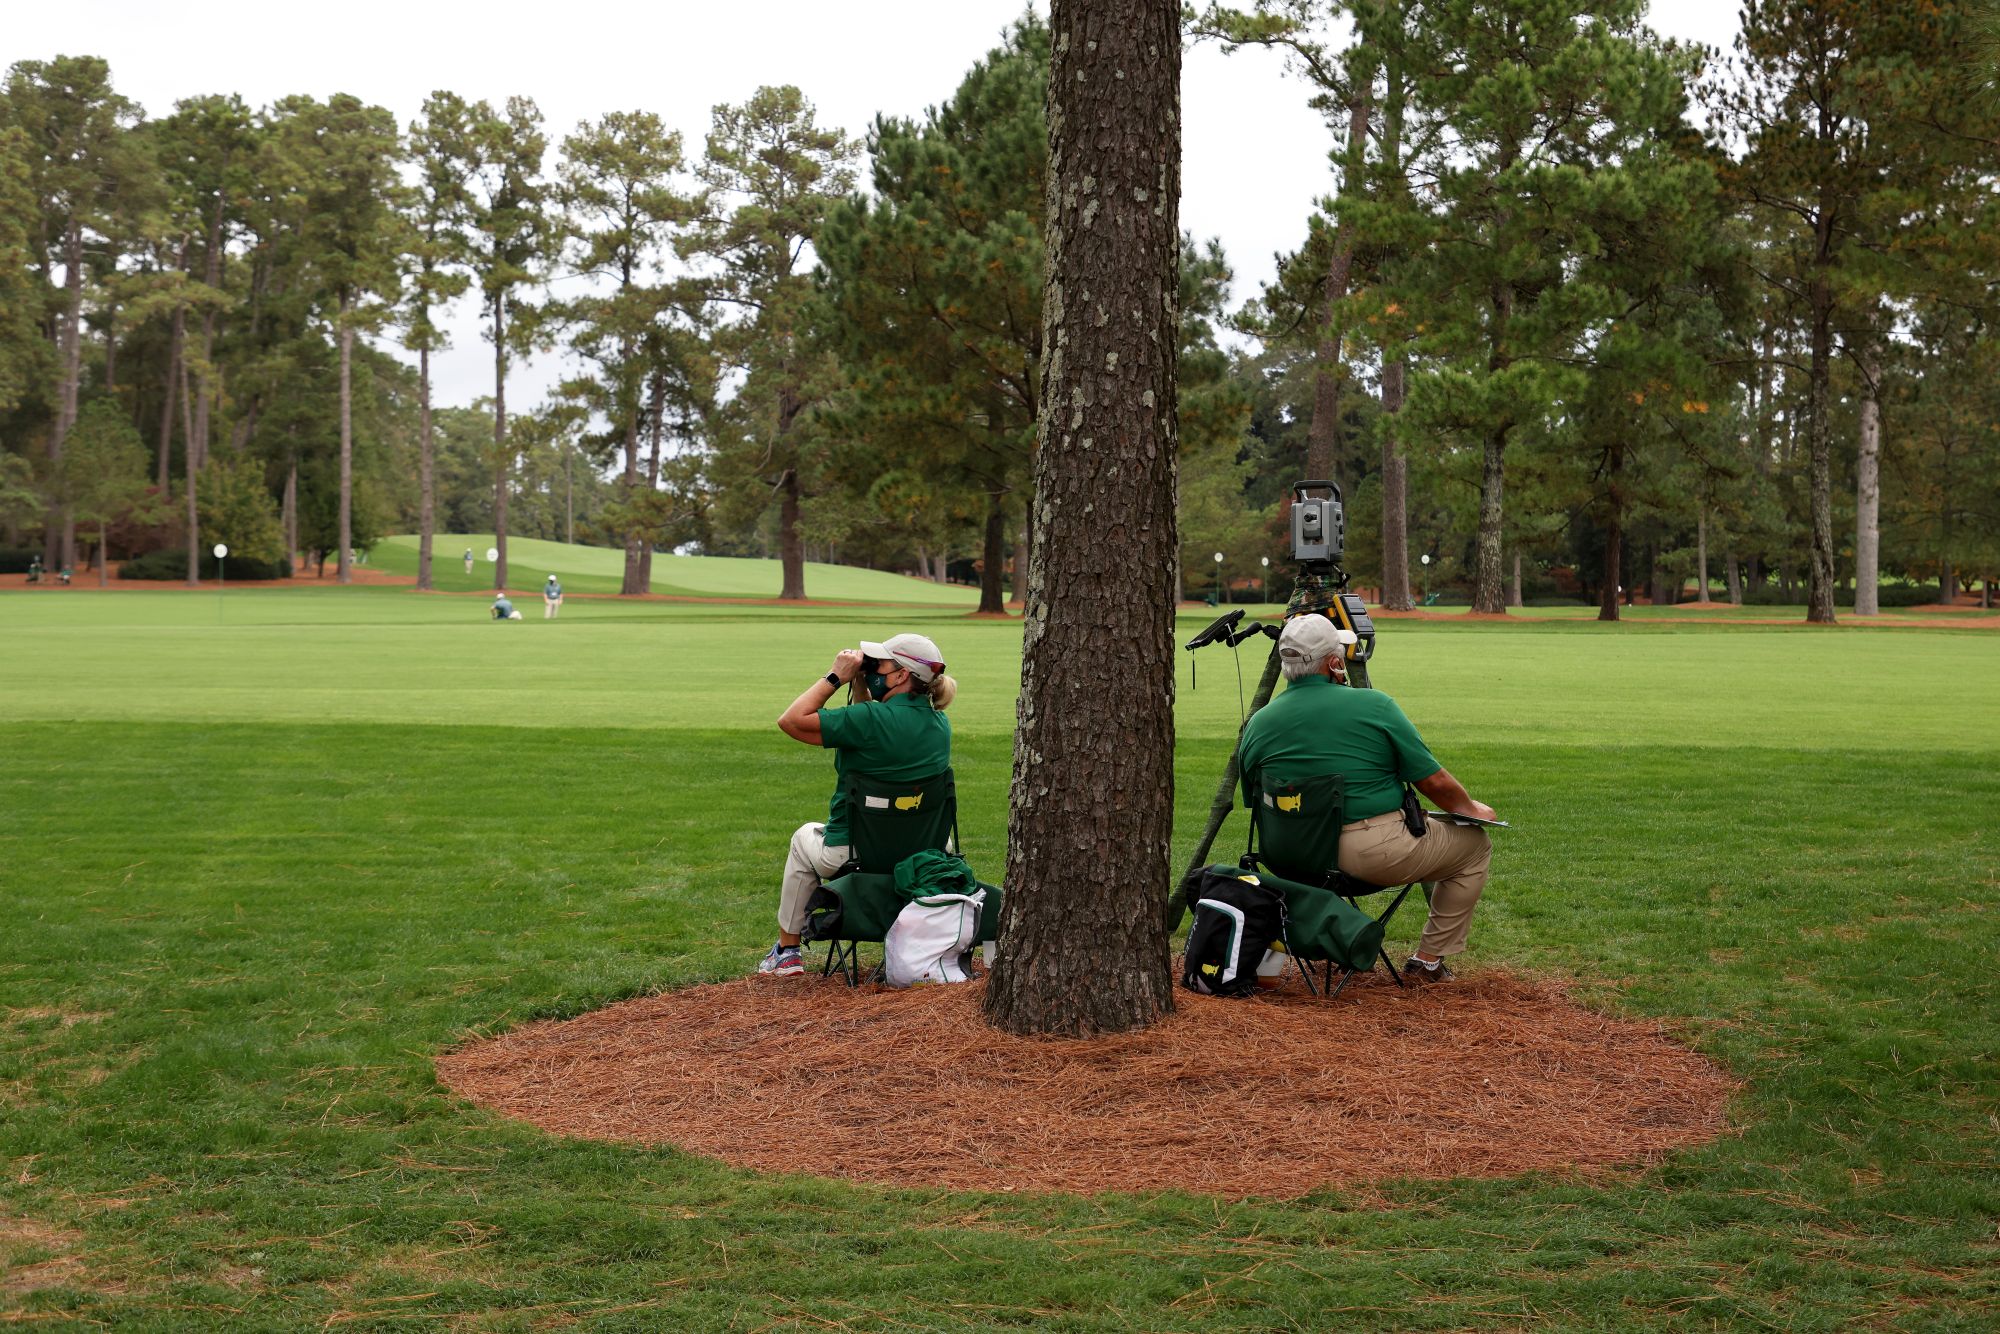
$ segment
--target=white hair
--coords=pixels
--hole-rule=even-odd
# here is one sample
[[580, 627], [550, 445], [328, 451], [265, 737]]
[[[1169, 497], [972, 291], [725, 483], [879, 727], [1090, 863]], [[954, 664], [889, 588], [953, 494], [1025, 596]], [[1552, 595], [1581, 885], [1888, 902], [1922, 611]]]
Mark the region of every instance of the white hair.
[[1281, 669], [1286, 682], [1293, 682], [1309, 676], [1325, 674], [1327, 661], [1331, 658], [1338, 657], [1345, 663], [1344, 649], [1338, 649], [1309, 660], [1281, 654]]

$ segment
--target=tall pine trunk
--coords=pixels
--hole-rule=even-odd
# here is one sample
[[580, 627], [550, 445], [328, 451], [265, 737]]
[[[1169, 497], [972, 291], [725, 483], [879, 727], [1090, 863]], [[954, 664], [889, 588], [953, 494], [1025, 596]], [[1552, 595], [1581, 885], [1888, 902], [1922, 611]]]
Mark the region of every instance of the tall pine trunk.
[[1710, 596], [1706, 517], [1706, 504], [1701, 502], [1698, 506], [1698, 536], [1697, 547], [1698, 593], [1697, 602], [1708, 603]]
[[1513, 555], [1511, 585], [1509, 596], [1509, 606], [1516, 608], [1524, 607], [1522, 580], [1523, 559], [1517, 548]]
[[[1030, 576], [1034, 597], [1024, 624], [1024, 658], [1009, 814], [1004, 951], [989, 981], [985, 1009], [994, 1025], [1013, 1032], [1081, 1035], [1145, 1027], [1172, 1007], [1164, 897], [1171, 880], [1176, 519], [1180, 9], [1176, 0], [1053, 0], [1047, 107], [1049, 142], [1042, 378]], [[1103, 617], [1113, 607], [1119, 616], [1119, 689], [1102, 691]]]
[[[1385, 423], [1382, 438], [1382, 605], [1389, 610], [1405, 611], [1414, 607], [1409, 574], [1407, 507], [1407, 459]], [[1401, 411], [1405, 393], [1406, 362], [1401, 356], [1385, 359], [1381, 375], [1380, 402], [1385, 417]]]
[[[650, 442], [647, 475], [647, 491], [649, 500], [655, 497], [658, 489], [662, 465], [665, 402], [664, 385], [656, 372], [652, 387], [653, 410], [650, 425]], [[640, 592], [649, 594], [655, 542], [652, 534], [642, 534], [640, 569]]]
[[1808, 596], [1806, 621], [1830, 624], [1835, 621], [1834, 594], [1834, 558], [1831, 501], [1831, 444], [1830, 381], [1834, 303], [1828, 258], [1814, 274], [1810, 291], [1810, 358], [1807, 411], [1811, 540], [1808, 555]]
[[[1315, 350], [1313, 407], [1308, 427], [1306, 474], [1313, 479], [1334, 479], [1340, 425], [1342, 393], [1346, 377], [1342, 359], [1344, 332], [1337, 309], [1348, 293], [1353, 255], [1351, 229], [1343, 223], [1336, 226], [1329, 266], [1322, 290], [1321, 337]], [[1372, 90], [1358, 87], [1350, 106], [1342, 185], [1343, 192], [1358, 191], [1372, 105]]]
[[1726, 579], [1729, 603], [1733, 606], [1741, 606], [1743, 602], [1743, 592], [1742, 581], [1737, 554], [1732, 550], [1725, 553]]
[[298, 541], [298, 513], [297, 508], [298, 466], [294, 456], [290, 461], [287, 469], [281, 504], [281, 526], [285, 548], [285, 558], [288, 564], [299, 560]]
[[337, 582], [344, 585], [352, 583], [352, 350], [353, 332], [348, 318], [352, 301], [351, 293], [344, 291], [340, 295], [339, 362], [339, 454]]
[[780, 556], [782, 576], [781, 600], [804, 600], [804, 573], [805, 556], [798, 530], [802, 495], [802, 489], [796, 468], [787, 468], [779, 483], [780, 501]]
[[1613, 622], [1620, 620], [1619, 603], [1622, 577], [1624, 495], [1622, 485], [1624, 455], [1622, 447], [1613, 446], [1606, 464], [1607, 492], [1607, 516], [1603, 576], [1600, 591], [1598, 621]]
[[[60, 464], [68, 435], [77, 420], [80, 390], [83, 305], [82, 230], [81, 220], [72, 214], [65, 236], [65, 309], [59, 348], [61, 363], [56, 414], [49, 440], [48, 458], [52, 466]], [[44, 539], [44, 565], [51, 570], [73, 567], [75, 554], [75, 524], [68, 508], [58, 502], [49, 508]]]
[[988, 494], [988, 506], [983, 535], [980, 599], [977, 613], [1005, 614], [1003, 567], [1006, 555], [1006, 524], [1003, 493], [996, 491]]
[[625, 536], [621, 595], [638, 595], [647, 591], [642, 570], [642, 540], [636, 526], [636, 507], [639, 490], [640, 466], [640, 446], [639, 427], [636, 410], [625, 421], [623, 449], [624, 463], [620, 484], [628, 518], [628, 526]]
[[1504, 478], [1503, 458], [1508, 429], [1502, 428], [1489, 433], [1484, 442], [1482, 478], [1479, 499], [1475, 588], [1472, 608], [1473, 612], [1504, 613], [1502, 557], [1502, 537]]
[[[802, 497], [802, 486], [796, 462], [785, 470], [780, 483], [780, 554], [782, 577], [781, 600], [803, 600], [805, 596], [803, 547], [798, 530]], [[794, 392], [788, 388], [780, 392], [778, 418], [779, 453], [788, 455], [789, 437], [802, 406]]]
[[178, 406], [177, 398], [184, 333], [184, 309], [176, 304], [172, 319], [164, 399], [159, 437], [156, 483], [163, 497], [170, 483], [172, 434], [173, 419]]
[[420, 430], [419, 476], [420, 489], [418, 590], [429, 590], [434, 587], [432, 570], [435, 519], [434, 448], [434, 424], [431, 397], [430, 351], [427, 334], [419, 350]]
[[497, 554], [494, 571], [494, 588], [497, 593], [506, 589], [508, 576], [507, 513], [509, 494], [505, 394], [507, 367], [505, 336], [505, 295], [501, 291], [493, 299], [495, 363], [494, 492], [495, 546]]
[[1881, 436], [1880, 361], [1873, 346], [1864, 348], [1855, 356], [1861, 382], [1856, 480], [1855, 615], [1879, 615], [1879, 518], [1880, 492], [1879, 479]]

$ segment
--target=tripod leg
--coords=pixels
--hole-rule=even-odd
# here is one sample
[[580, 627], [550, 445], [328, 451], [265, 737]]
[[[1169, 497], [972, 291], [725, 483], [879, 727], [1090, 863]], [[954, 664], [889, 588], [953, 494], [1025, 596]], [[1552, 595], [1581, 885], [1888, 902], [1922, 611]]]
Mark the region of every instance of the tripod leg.
[[[1188, 867], [1190, 873], [1207, 864], [1212, 846], [1223, 824], [1234, 807], [1238, 773], [1238, 754], [1233, 748], [1210, 811], [1208, 822]], [[1274, 644], [1244, 722], [1268, 703], [1273, 692], [1280, 668], [1279, 654]], [[1166, 908], [1167, 929], [1170, 933], [1178, 928], [1186, 912], [1186, 896], [1183, 887], [1177, 887], [1169, 899]]]

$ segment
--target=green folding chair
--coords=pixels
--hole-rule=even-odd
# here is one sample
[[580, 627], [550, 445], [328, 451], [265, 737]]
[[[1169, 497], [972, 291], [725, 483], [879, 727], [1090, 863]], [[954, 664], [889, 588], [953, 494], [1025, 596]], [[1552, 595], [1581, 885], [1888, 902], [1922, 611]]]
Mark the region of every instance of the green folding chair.
[[[893, 782], [855, 774], [844, 779], [843, 790], [851, 848], [850, 860], [821, 882], [821, 889], [838, 900], [838, 914], [809, 910], [806, 939], [827, 941], [830, 950], [821, 975], [830, 976], [837, 967], [852, 985], [859, 985], [858, 943], [881, 943], [906, 902], [896, 888], [894, 871], [899, 862], [919, 851], [958, 848], [954, 774], [949, 770], [916, 782]], [[814, 895], [824, 905], [825, 895]]]
[[[1336, 997], [1356, 973], [1371, 971], [1378, 956], [1399, 988], [1405, 983], [1382, 943], [1391, 919], [1416, 882], [1403, 885], [1384, 912], [1371, 917], [1356, 900], [1396, 889], [1360, 879], [1338, 870], [1338, 849], [1343, 817], [1344, 779], [1340, 774], [1260, 772], [1250, 776], [1251, 817], [1248, 845], [1242, 864], [1286, 894], [1288, 924], [1285, 946], [1311, 991], [1325, 994], [1337, 967], [1341, 978], [1329, 995]], [[1317, 986], [1309, 963], [1324, 964]]]

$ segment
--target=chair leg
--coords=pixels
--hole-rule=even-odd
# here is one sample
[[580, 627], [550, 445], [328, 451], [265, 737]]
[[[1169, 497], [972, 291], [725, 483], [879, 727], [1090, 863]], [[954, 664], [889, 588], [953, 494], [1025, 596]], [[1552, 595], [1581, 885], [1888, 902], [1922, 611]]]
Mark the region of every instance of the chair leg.
[[1291, 954], [1290, 956], [1308, 988], [1309, 994], [1316, 995], [1321, 994], [1320, 989], [1315, 986], [1314, 980], [1306, 963], [1295, 954]]
[[1341, 992], [1352, 978], [1356, 975], [1355, 970], [1349, 969], [1343, 969], [1340, 983], [1333, 991], [1329, 999], [1337, 999]]
[[1403, 978], [1396, 967], [1385, 948], [1380, 948], [1378, 952], [1382, 960], [1398, 987], [1402, 987], [1406, 985]]

